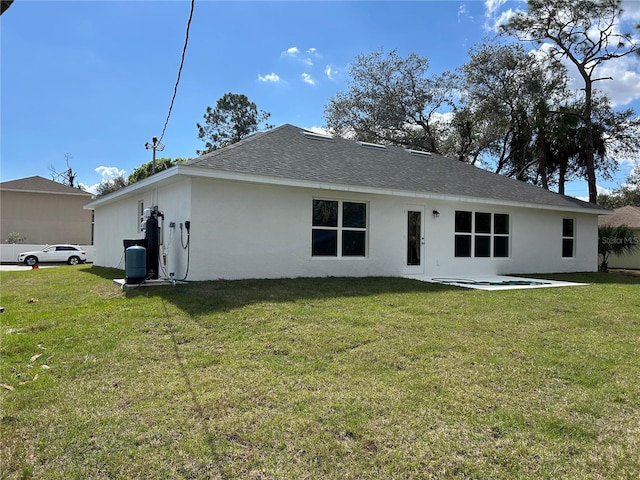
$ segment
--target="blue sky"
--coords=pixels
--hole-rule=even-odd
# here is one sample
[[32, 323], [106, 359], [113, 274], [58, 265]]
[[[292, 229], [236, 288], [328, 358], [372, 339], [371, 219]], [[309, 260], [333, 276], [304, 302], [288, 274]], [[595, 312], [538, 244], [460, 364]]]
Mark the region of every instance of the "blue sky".
[[[189, 1], [17, 1], [0, 17], [1, 63], [1, 181], [37, 175], [50, 179], [50, 168], [66, 170], [65, 154], [71, 154], [69, 162], [83, 186], [93, 188], [109, 175], [118, 172], [128, 175], [138, 166], [151, 160], [151, 152], [143, 146], [161, 133], [171, 99], [181, 55], [190, 5]], [[479, 1], [319, 2], [227, 2], [196, 0], [185, 63], [173, 111], [158, 156], [192, 158], [204, 144], [197, 137], [196, 122], [200, 122], [207, 106], [212, 106], [226, 92], [243, 93], [261, 109], [271, 113], [271, 124], [290, 123], [308, 129], [324, 125], [323, 109], [333, 95], [347, 89], [348, 66], [358, 56], [380, 48], [397, 50], [402, 56], [412, 52], [430, 58], [429, 73], [436, 74], [465, 64], [469, 47], [493, 35], [494, 23], [526, 3], [516, 1], [494, 0]], [[601, 82], [618, 106], [640, 111], [640, 59], [630, 57], [610, 67], [614, 82]], [[614, 182], [598, 181], [603, 188], [613, 187], [625, 180], [633, 162], [623, 162]], [[625, 1], [630, 21], [640, 21], [640, 1]], [[586, 186], [579, 182], [568, 186], [567, 194], [586, 197]]]

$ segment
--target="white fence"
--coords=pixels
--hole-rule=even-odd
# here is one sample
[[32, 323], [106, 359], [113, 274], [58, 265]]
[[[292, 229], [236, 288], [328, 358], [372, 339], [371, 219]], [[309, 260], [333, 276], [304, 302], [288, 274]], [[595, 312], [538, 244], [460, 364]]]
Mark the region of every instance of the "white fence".
[[[17, 263], [17, 260], [19, 253], [23, 252], [40, 250], [47, 245], [33, 244], [0, 244], [0, 263]], [[93, 262], [94, 256], [94, 245], [81, 245], [87, 254], [87, 262]]]

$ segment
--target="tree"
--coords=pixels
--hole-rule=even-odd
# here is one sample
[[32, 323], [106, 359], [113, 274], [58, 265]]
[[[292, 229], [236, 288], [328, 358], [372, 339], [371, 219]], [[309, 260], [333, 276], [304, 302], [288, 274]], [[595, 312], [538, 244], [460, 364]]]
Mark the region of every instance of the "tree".
[[349, 91], [336, 94], [325, 107], [325, 119], [327, 129], [336, 136], [349, 136], [361, 141], [400, 145], [410, 148], [438, 151], [436, 114], [438, 109], [450, 100], [453, 85], [451, 75], [447, 73], [431, 78], [427, 77], [428, 59], [412, 53], [405, 58], [398, 55], [394, 49], [387, 54], [381, 49], [368, 54], [358, 56], [350, 68], [350, 76]]
[[469, 53], [470, 60], [458, 70], [457, 77], [461, 94], [460, 103], [454, 110], [454, 115], [449, 127], [447, 146], [458, 159], [474, 163], [481, 157], [491, 160], [495, 172], [540, 184], [545, 188], [549, 188], [549, 156], [551, 109], [565, 97], [567, 79], [566, 70], [560, 66], [547, 64], [534, 56], [526, 53], [522, 46], [513, 44], [506, 45], [490, 41], [472, 48]]
[[14, 244], [23, 243], [26, 241], [26, 238], [22, 236], [19, 232], [10, 232], [6, 240], [6, 243], [10, 244]]
[[76, 174], [69, 165], [69, 161], [73, 156], [69, 153], [65, 153], [65, 161], [67, 166], [66, 170], [62, 172], [58, 172], [52, 164], [49, 168], [51, 174], [52, 180], [74, 188], [81, 188], [77, 183], [76, 178]]
[[119, 190], [127, 186], [127, 182], [125, 178], [121, 175], [110, 180], [107, 180], [99, 184], [96, 190], [96, 193], [99, 197]]
[[[129, 185], [137, 182], [151, 176], [152, 165], [153, 161], [145, 163], [133, 170], [127, 179], [127, 184]], [[172, 159], [163, 157], [155, 160], [155, 173], [165, 170], [185, 161], [187, 159], [181, 158]]]
[[603, 206], [613, 209], [629, 205], [633, 206], [640, 207], [640, 165], [637, 165], [630, 173], [625, 183], [610, 194], [598, 195], [598, 203]]
[[608, 261], [611, 254], [618, 255], [626, 255], [631, 254], [640, 249], [640, 238], [635, 237], [633, 231], [626, 225], [616, 226], [618, 227], [604, 225], [598, 228], [598, 251], [600, 259], [599, 271], [604, 272], [608, 272]]
[[10, 7], [13, 2], [13, 0], [2, 0], [0, 3], [0, 15], [1, 15]]
[[585, 146], [585, 175], [589, 190], [589, 200], [592, 204], [597, 202], [593, 109], [594, 83], [606, 79], [595, 75], [597, 67], [607, 61], [640, 51], [640, 46], [633, 39], [631, 33], [618, 33], [617, 23], [622, 11], [620, 7], [621, 0], [528, 0], [528, 12], [519, 12], [500, 28], [505, 33], [513, 35], [524, 41], [532, 41], [538, 43], [551, 42], [551, 46], [548, 50], [549, 58], [558, 63], [565, 59], [572, 63], [577, 69], [584, 83], [584, 107], [579, 115], [584, 124]]
[[208, 106], [204, 115], [204, 124], [197, 123], [198, 133], [198, 138], [205, 142], [205, 149], [196, 151], [199, 156], [237, 142], [249, 135], [258, 131], [262, 123], [265, 123], [264, 128], [268, 129], [274, 127], [266, 122], [271, 114], [258, 109], [255, 103], [249, 101], [248, 97], [243, 94], [226, 93], [217, 101], [215, 109]]

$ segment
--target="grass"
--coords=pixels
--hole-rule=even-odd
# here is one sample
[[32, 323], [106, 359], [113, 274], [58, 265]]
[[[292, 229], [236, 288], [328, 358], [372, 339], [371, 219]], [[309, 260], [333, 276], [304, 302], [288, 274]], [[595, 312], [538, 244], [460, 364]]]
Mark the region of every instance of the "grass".
[[110, 281], [122, 272], [85, 265], [2, 274], [1, 355], [0, 478], [95, 479], [125, 478], [256, 479], [375, 479], [514, 478], [559, 479], [640, 478], [640, 277], [614, 273], [559, 275], [548, 277], [589, 283], [583, 287], [483, 292], [392, 278], [346, 279], [342, 278], [205, 282], [171, 287], [142, 288], [124, 293]]

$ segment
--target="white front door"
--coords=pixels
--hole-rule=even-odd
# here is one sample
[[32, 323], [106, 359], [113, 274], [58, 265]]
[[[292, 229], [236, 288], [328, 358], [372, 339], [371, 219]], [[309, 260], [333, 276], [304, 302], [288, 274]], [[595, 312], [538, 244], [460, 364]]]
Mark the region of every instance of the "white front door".
[[405, 211], [405, 233], [403, 237], [405, 245], [405, 274], [424, 274], [424, 250], [425, 238], [424, 215], [424, 206], [409, 205]]

